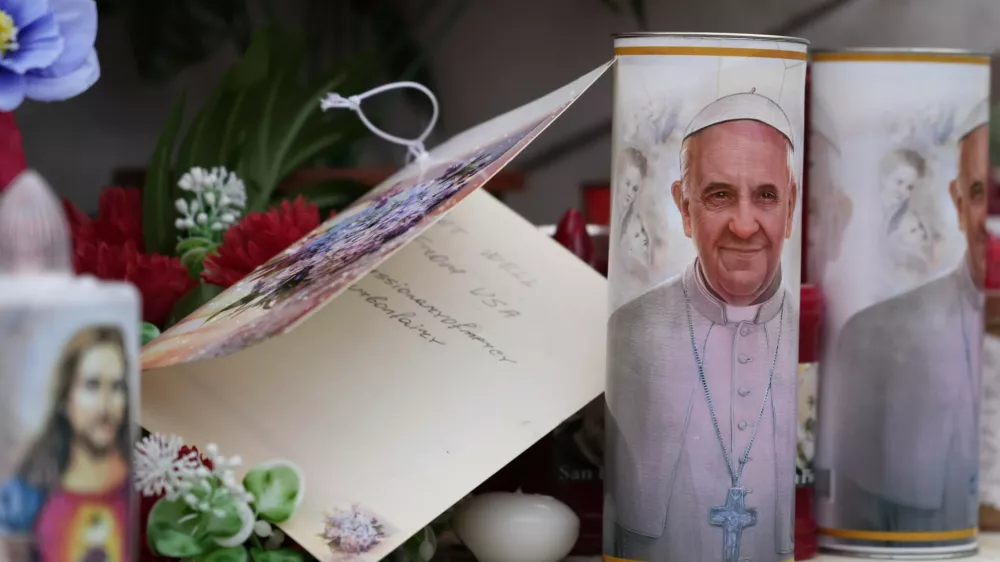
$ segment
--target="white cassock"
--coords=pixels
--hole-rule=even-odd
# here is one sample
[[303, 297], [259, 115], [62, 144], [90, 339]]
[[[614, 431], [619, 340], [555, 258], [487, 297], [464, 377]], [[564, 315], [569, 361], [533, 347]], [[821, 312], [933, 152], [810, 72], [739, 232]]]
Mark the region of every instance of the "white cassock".
[[[817, 461], [818, 474], [829, 474], [830, 485], [820, 500], [821, 527], [878, 531], [937, 531], [973, 529], [977, 524], [979, 431], [984, 298], [971, 279], [965, 259], [956, 269], [944, 276], [857, 313], [843, 326], [828, 368], [822, 374], [820, 422], [822, 437], [830, 440], [832, 447], [820, 443], [825, 452]], [[836, 411], [826, 414], [821, 409], [827, 405]]]
[[1000, 510], [1000, 337], [987, 333], [985, 337], [983, 352], [983, 387], [981, 416], [980, 481], [980, 503]]
[[[757, 509], [757, 523], [742, 530], [739, 558], [762, 562], [791, 561], [793, 550], [798, 318], [794, 301], [777, 278], [768, 301], [751, 307], [730, 307], [716, 298], [707, 288], [695, 262], [681, 276], [664, 283], [617, 309], [609, 320], [609, 340], [606, 432], [608, 441], [607, 512], [614, 525], [606, 552], [630, 560], [717, 562], [723, 559], [723, 529], [709, 523], [711, 508], [725, 504], [731, 480], [700, 381], [692, 347], [684, 291], [689, 296], [693, 330], [725, 446], [734, 464], [746, 449], [763, 405], [764, 411], [741, 483], [746, 489], [745, 506]], [[764, 402], [772, 360], [775, 364], [771, 393]]]

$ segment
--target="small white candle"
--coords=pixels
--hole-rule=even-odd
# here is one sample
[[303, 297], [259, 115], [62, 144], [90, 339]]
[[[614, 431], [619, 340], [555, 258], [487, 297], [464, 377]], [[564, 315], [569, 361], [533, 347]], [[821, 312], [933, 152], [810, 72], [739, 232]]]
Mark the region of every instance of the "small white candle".
[[497, 492], [475, 496], [459, 509], [453, 519], [453, 525], [456, 533], [480, 562], [557, 562], [565, 558], [575, 544], [579, 534], [579, 519], [573, 511], [563, 503], [549, 496], [517, 493]]

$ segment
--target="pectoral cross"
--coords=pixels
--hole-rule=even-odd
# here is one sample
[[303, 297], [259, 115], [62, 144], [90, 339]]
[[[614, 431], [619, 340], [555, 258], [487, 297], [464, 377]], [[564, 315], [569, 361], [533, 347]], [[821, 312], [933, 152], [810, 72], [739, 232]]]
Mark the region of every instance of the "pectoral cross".
[[709, 523], [714, 526], [721, 526], [723, 531], [723, 562], [738, 562], [742, 530], [755, 525], [757, 521], [756, 508], [746, 508], [745, 503], [746, 488], [735, 486], [729, 489], [725, 505], [710, 508]]

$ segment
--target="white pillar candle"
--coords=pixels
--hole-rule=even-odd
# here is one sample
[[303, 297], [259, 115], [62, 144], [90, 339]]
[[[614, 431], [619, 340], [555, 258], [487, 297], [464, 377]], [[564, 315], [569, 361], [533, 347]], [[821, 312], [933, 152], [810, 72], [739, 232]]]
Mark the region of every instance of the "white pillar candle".
[[579, 534], [579, 519], [573, 511], [563, 503], [549, 496], [517, 493], [497, 492], [479, 495], [472, 498], [454, 514], [453, 525], [456, 533], [480, 562], [557, 562], [565, 558], [575, 544]]

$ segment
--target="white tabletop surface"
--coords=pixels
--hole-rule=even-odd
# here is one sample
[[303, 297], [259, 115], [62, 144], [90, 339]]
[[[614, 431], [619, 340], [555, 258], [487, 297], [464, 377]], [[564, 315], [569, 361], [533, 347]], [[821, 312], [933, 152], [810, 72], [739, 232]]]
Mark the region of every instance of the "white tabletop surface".
[[[983, 533], [979, 535], [980, 551], [976, 556], [972, 557], [957, 559], [963, 562], [1000, 562], [1000, 533]], [[818, 557], [811, 559], [811, 562], [834, 562], [847, 561], [858, 562], [859, 558], [855, 557], [847, 557], [821, 553]], [[602, 559], [599, 557], [570, 557], [564, 562], [596, 562]]]

